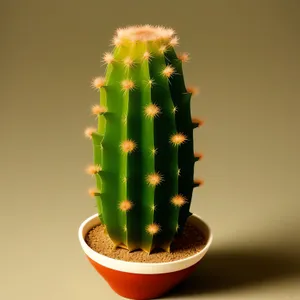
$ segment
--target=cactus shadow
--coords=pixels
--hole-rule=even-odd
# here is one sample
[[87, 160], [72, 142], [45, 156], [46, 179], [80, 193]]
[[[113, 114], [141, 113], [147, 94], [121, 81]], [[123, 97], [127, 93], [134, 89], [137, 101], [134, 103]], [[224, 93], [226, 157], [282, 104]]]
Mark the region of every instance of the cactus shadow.
[[185, 281], [176, 287], [167, 295], [162, 299], [173, 298], [171, 299], [186, 297], [198, 295], [223, 293], [230, 290], [240, 289], [252, 287], [258, 284], [268, 283], [293, 277], [300, 278], [300, 257], [285, 254], [277, 249], [276, 251], [268, 250], [250, 249], [246, 251], [243, 249], [211, 249], [199, 264], [194, 273]]

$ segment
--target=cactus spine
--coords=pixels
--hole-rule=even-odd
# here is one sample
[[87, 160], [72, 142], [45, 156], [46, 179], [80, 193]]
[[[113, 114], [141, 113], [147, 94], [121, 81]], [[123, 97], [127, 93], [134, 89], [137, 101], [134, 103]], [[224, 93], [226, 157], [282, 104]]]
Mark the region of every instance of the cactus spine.
[[191, 97], [195, 90], [186, 88], [181, 65], [189, 59], [186, 53], [179, 55], [173, 49], [179, 41], [173, 30], [145, 25], [147, 26], [129, 27], [117, 30], [113, 41], [115, 46], [112, 53], [105, 53], [103, 59], [107, 65], [106, 76], [95, 78], [92, 85], [100, 91], [101, 105], [93, 106], [92, 111], [98, 118], [98, 129], [88, 128], [85, 134], [93, 140], [94, 164], [86, 170], [96, 178], [97, 190], [93, 190], [89, 193], [96, 198], [100, 220], [106, 227], [107, 232], [115, 245], [130, 250], [141, 249], [149, 253], [156, 248], [161, 248], [168, 252], [175, 234], [183, 228], [188, 216], [194, 187], [199, 186], [201, 181], [194, 181], [194, 164], [202, 156], [193, 152], [193, 129], [201, 125], [201, 121], [191, 118], [190, 105]]

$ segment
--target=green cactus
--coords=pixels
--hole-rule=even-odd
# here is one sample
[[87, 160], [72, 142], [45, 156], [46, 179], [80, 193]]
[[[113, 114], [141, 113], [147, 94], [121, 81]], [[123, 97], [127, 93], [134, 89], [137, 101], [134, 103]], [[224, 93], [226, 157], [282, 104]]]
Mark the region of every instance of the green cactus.
[[97, 190], [91, 190], [90, 194], [96, 198], [100, 220], [106, 226], [106, 230], [115, 245], [130, 250], [141, 249], [149, 253], [157, 247], [170, 252], [170, 246], [175, 236], [183, 227], [190, 213], [190, 207], [193, 189], [202, 183], [194, 179], [194, 163], [202, 157], [193, 151], [193, 129], [201, 125], [201, 121], [191, 118], [190, 105], [191, 97], [195, 90], [186, 88], [181, 64], [189, 59], [186, 53], [179, 55], [173, 50], [179, 41], [172, 29], [147, 25], [118, 29], [113, 40], [115, 46], [113, 52], [104, 54], [104, 61], [107, 65], [106, 76], [95, 78], [93, 82], [94, 87], [100, 91], [101, 105], [95, 105], [91, 110], [98, 118], [98, 129], [88, 128], [85, 134], [93, 140], [94, 163], [86, 170], [96, 178]]

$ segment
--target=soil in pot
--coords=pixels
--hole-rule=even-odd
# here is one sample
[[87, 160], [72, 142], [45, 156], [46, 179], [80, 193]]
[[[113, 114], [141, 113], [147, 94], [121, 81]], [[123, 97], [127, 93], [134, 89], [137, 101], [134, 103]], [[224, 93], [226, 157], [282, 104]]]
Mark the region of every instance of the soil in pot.
[[172, 244], [170, 253], [160, 250], [155, 250], [150, 255], [143, 251], [139, 250], [131, 252], [122, 248], [115, 248], [113, 243], [105, 232], [104, 226], [101, 224], [91, 229], [86, 236], [86, 243], [95, 251], [101, 254], [109, 257], [115, 259], [133, 262], [158, 263], [163, 262], [169, 262], [182, 259], [193, 255], [202, 250], [205, 246], [207, 241], [203, 233], [191, 223], [187, 222], [181, 236], [177, 237]]

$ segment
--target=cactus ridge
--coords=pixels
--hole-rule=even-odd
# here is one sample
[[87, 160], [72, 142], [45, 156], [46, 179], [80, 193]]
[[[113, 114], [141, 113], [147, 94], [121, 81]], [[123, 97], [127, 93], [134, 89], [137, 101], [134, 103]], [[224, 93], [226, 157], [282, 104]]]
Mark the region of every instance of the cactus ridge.
[[149, 253], [156, 248], [161, 248], [168, 252], [175, 235], [183, 228], [190, 213], [190, 207], [193, 189], [203, 183], [199, 180], [194, 180], [194, 163], [201, 159], [201, 154], [194, 154], [193, 143], [193, 130], [202, 125], [202, 121], [191, 117], [190, 105], [191, 97], [197, 91], [186, 88], [183, 75], [182, 64], [190, 60], [187, 53], [177, 54], [174, 48], [179, 42], [174, 30], [166, 28], [146, 25], [118, 29], [113, 39], [114, 51], [103, 54], [103, 62], [107, 65], [105, 77], [98, 77], [93, 80], [93, 87], [100, 91], [101, 104], [92, 106], [92, 114], [98, 118], [98, 128], [86, 128], [85, 135], [93, 140], [94, 164], [87, 168], [87, 172], [96, 178], [96, 189], [90, 190], [90, 195], [95, 197], [100, 218], [114, 244], [132, 251], [140, 248]]

